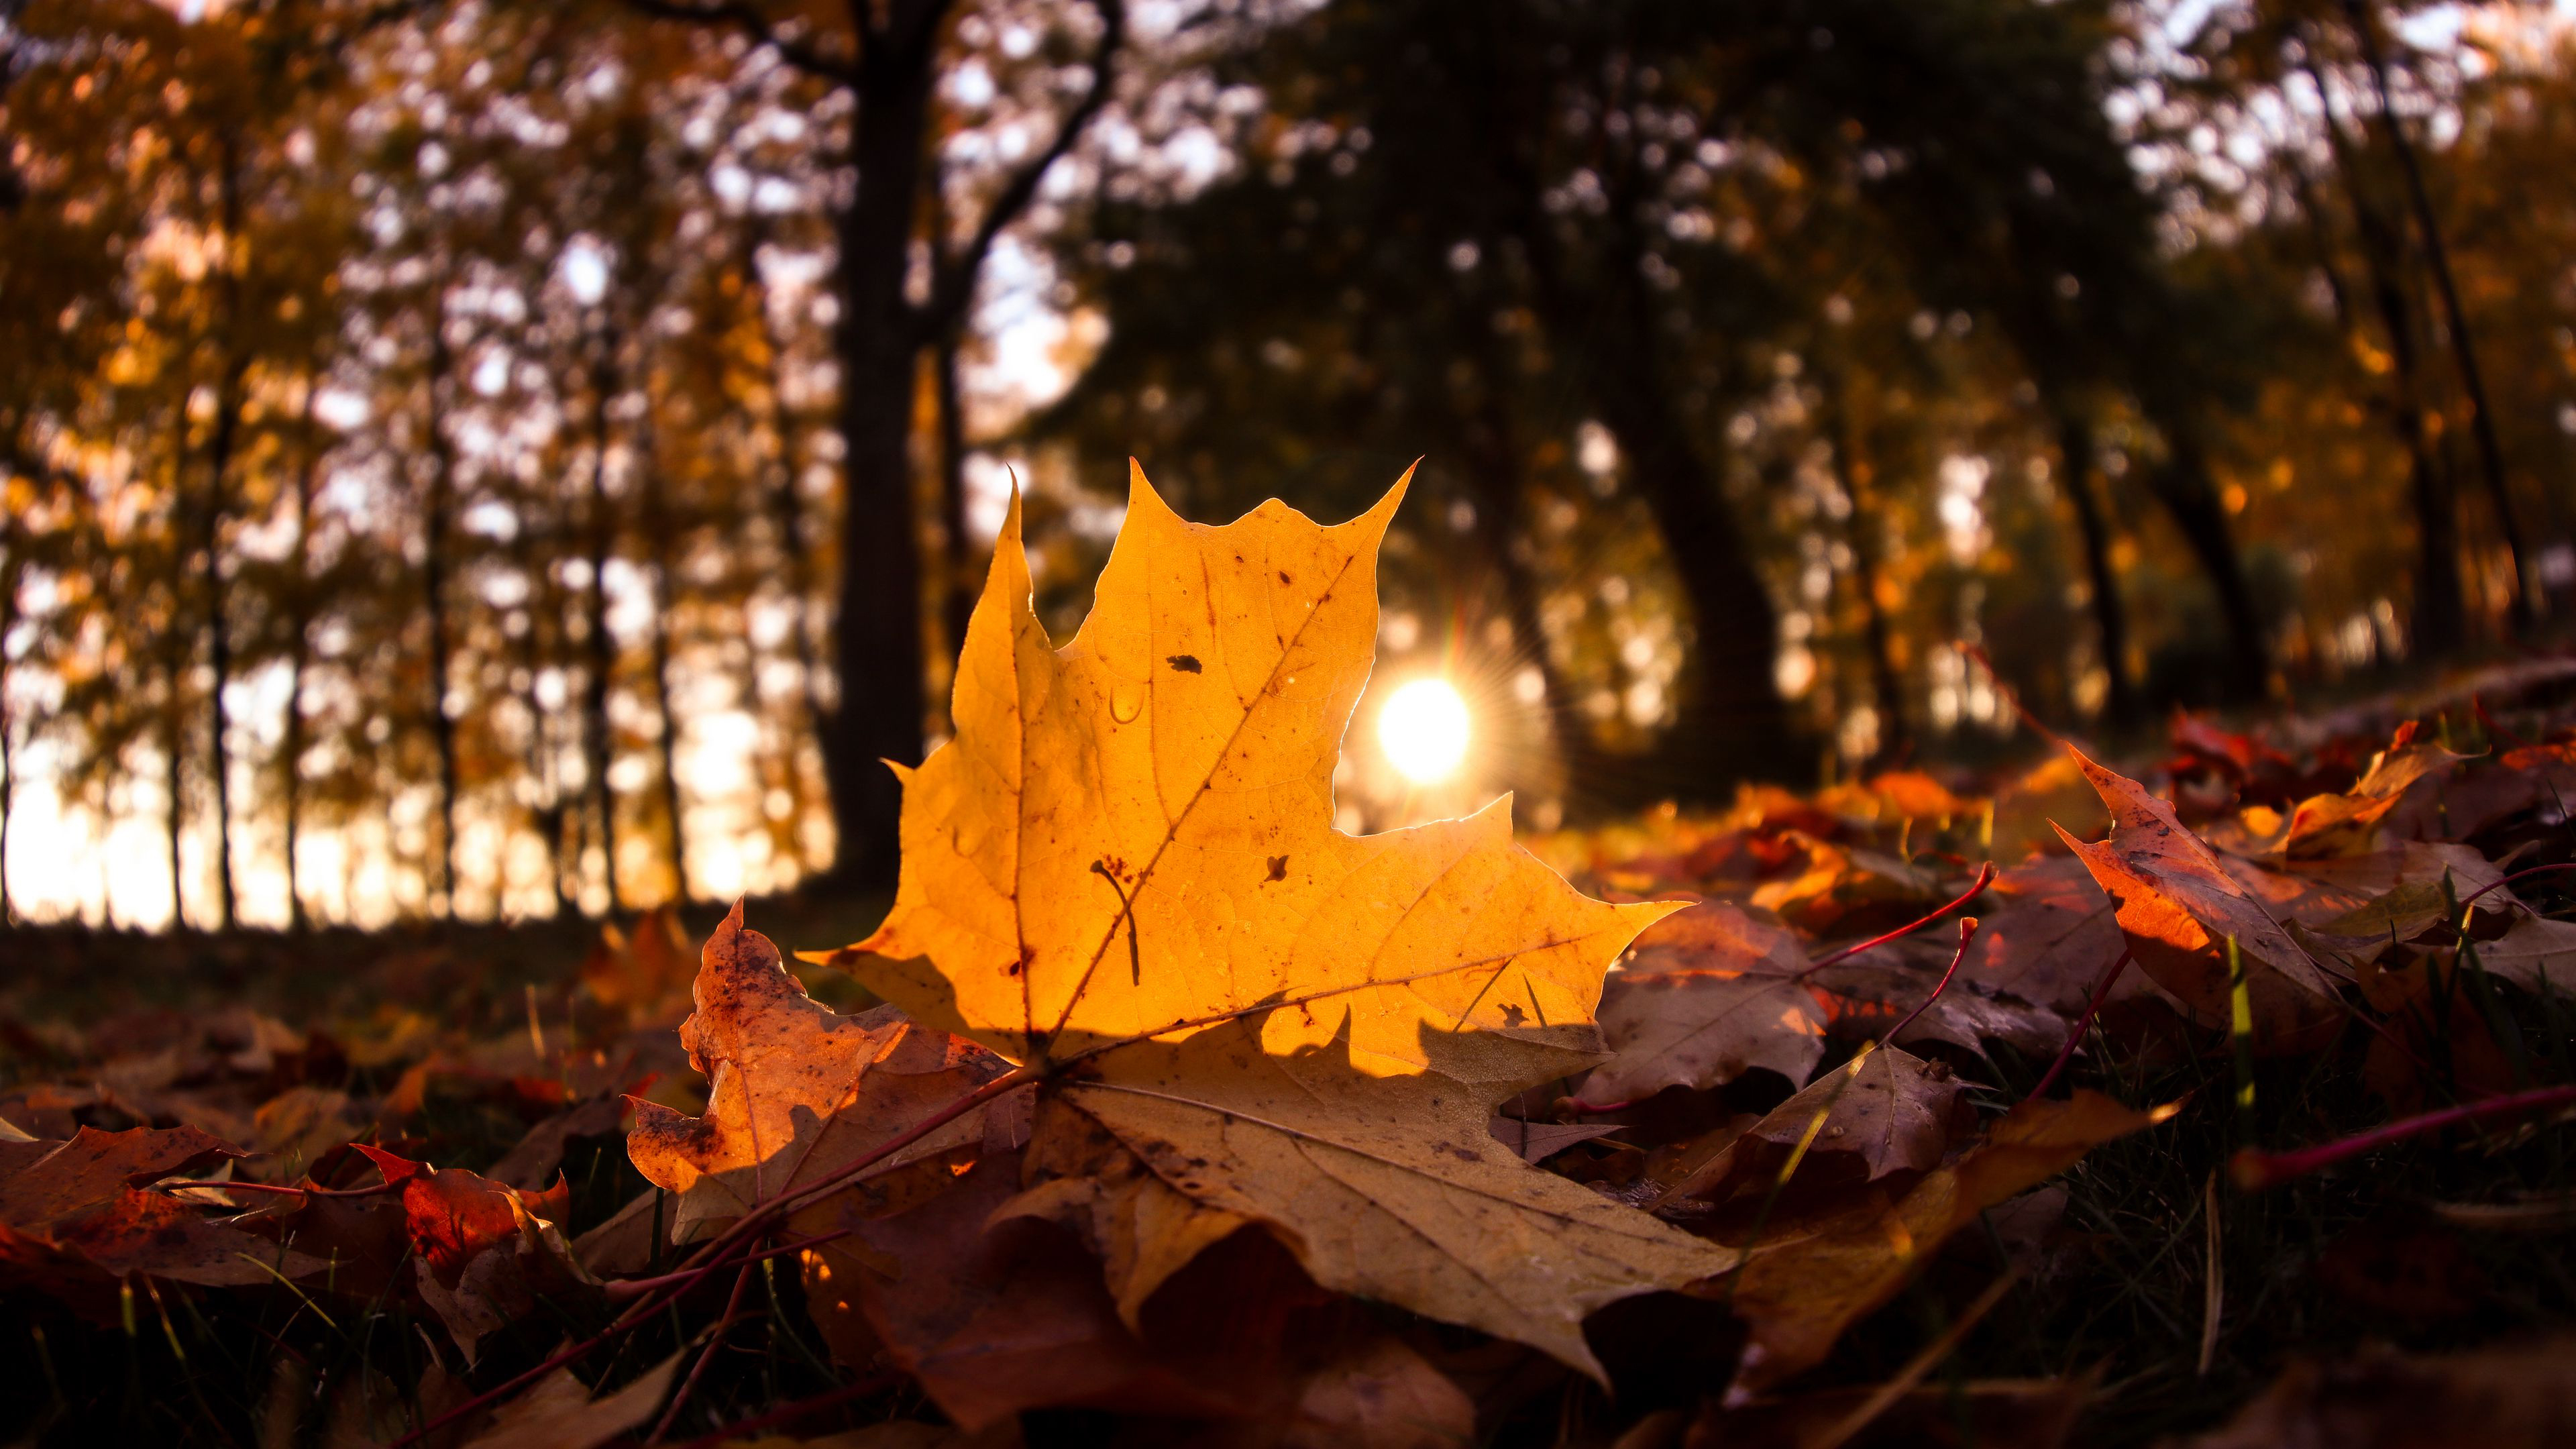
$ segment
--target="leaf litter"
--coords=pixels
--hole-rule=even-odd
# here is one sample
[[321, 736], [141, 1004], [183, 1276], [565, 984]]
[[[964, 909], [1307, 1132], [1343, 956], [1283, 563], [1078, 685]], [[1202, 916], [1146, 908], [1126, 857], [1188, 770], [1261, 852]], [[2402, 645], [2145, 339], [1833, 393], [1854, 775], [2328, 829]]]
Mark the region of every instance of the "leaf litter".
[[[2073, 749], [1989, 790], [1915, 771], [1515, 839], [1507, 800], [1466, 818], [1355, 838], [1333, 825], [1329, 781], [1376, 639], [1375, 551], [1404, 489], [1352, 523], [1324, 528], [1274, 502], [1222, 528], [1184, 523], [1139, 474], [1089, 622], [1059, 649], [1031, 613], [1015, 503], [957, 675], [956, 738], [905, 779], [903, 883], [883, 924], [800, 979], [738, 902], [688, 963], [686, 923], [667, 909], [602, 933], [571, 976], [509, 985], [453, 946], [398, 959], [314, 1009], [128, 1010], [73, 1025], [11, 995], [0, 1124], [0, 1282], [45, 1344], [165, 1341], [195, 1404], [223, 1321], [257, 1334], [243, 1432], [397, 1443], [670, 1443], [727, 1427], [874, 1443], [1053, 1442], [1070, 1412], [1211, 1444], [1471, 1444], [1544, 1420], [1567, 1442], [2060, 1442], [2141, 1416], [2162, 1366], [2098, 1327], [2116, 1311], [2218, 1347], [2214, 1388], [2174, 1424], [2215, 1444], [2339, 1434], [2358, 1402], [2440, 1406], [2422, 1421], [2507, 1442], [2571, 1429], [2549, 1345], [2332, 1359], [2264, 1349], [2199, 1282], [2201, 1191], [2153, 1202], [2189, 1139], [2238, 1152], [2211, 1258], [2283, 1202], [2384, 1158], [2438, 1167], [2403, 1242], [2538, 1241], [2567, 1218], [2558, 1121], [2569, 1113], [2570, 825], [2560, 813], [2576, 731], [2542, 670], [2478, 701], [2391, 701], [2269, 736], [2178, 717], [2166, 753], [2125, 774]], [[2383, 1293], [2359, 1246], [2318, 1252], [2317, 1284], [2401, 1315], [2445, 1295]], [[2184, 1243], [2087, 1308], [2060, 1285], [2120, 1261], [2128, 1240]], [[2498, 707], [2541, 743], [2499, 750], [2450, 729]], [[1996, 1323], [2074, 1322], [2065, 1344], [1998, 1350]], [[2465, 1267], [2447, 1312], [2505, 1290]], [[2374, 1442], [2418, 1443], [2408, 1411], [2382, 1413]], [[50, 1346], [55, 1422], [81, 1413]], [[779, 921], [809, 939], [829, 922], [788, 901]], [[402, 1005], [470, 1003], [443, 1020]]]

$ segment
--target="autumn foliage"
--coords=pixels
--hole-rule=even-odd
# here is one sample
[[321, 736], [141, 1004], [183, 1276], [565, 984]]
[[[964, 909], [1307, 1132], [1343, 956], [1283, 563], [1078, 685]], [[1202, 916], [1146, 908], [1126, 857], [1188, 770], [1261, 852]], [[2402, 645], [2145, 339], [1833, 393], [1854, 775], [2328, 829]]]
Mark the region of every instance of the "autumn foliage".
[[[1331, 773], [1377, 638], [1376, 550], [1404, 491], [1331, 528], [1273, 502], [1222, 528], [1184, 522], [1139, 474], [1089, 621], [1059, 648], [1032, 613], [1015, 508], [967, 637], [951, 742], [904, 778], [902, 885], [882, 926], [854, 946], [809, 953], [879, 1003], [843, 1013], [815, 999], [738, 902], [706, 939], [677, 1034], [672, 921], [658, 914], [604, 941], [581, 972], [586, 1031], [526, 1020], [476, 1045], [383, 1025], [344, 1044], [258, 1018], [164, 1026], [159, 1045], [0, 1095], [0, 1285], [31, 1319], [154, 1334], [235, 1303], [283, 1313], [266, 1422], [355, 1442], [591, 1445], [866, 1424], [835, 1443], [1053, 1442], [1077, 1422], [1207, 1444], [1464, 1445], [1591, 1405], [1590, 1438], [1650, 1444], [1910, 1442], [1969, 1423], [1982, 1443], [2057, 1445], [2107, 1392], [2100, 1362], [2034, 1378], [1952, 1381], [1943, 1420], [1926, 1379], [1968, 1331], [2070, 1252], [2063, 1175], [2109, 1144], [2153, 1144], [2192, 1113], [2235, 1146], [2238, 1188], [2212, 1178], [2205, 1359], [2229, 1320], [2218, 1268], [2220, 1197], [2307, 1178], [2440, 1125], [2503, 1137], [2567, 1106], [2557, 976], [2576, 971], [2567, 925], [2548, 916], [2575, 756], [2545, 702], [2574, 675], [2555, 664], [2485, 681], [2523, 706], [2538, 743], [2401, 730], [2352, 777], [2312, 779], [2291, 751], [2191, 722], [2148, 786], [2069, 747], [1989, 796], [1898, 773], [1803, 797], [1748, 789], [1734, 810], [1515, 839], [1507, 799], [1467, 818], [1354, 837], [1332, 823]], [[2511, 1428], [2565, 1429], [2565, 1398], [2530, 1400], [2547, 1379], [2476, 1356], [2370, 1360], [2363, 1382], [2428, 1386]], [[2379, 1135], [2347, 1150], [2316, 1122], [2264, 1117], [2259, 1082], [2336, 1059], [2357, 1062]], [[1810, 1381], [1899, 1295], [1951, 1293], [1955, 1314], [1874, 1384]], [[707, 1413], [754, 1321], [825, 1386]], [[296, 1338], [407, 1315], [408, 1384], [368, 1360], [321, 1372]], [[2211, 1444], [2344, 1421], [2312, 1369], [2299, 1369]], [[482, 1172], [434, 1164], [443, 1116], [467, 1105], [526, 1125]], [[577, 1143], [618, 1135], [643, 1192], [582, 1208], [563, 1165]], [[2162, 1100], [2135, 1087], [2153, 1065], [2200, 1064], [2205, 1089]], [[381, 1093], [342, 1090], [352, 1054], [390, 1075]]]

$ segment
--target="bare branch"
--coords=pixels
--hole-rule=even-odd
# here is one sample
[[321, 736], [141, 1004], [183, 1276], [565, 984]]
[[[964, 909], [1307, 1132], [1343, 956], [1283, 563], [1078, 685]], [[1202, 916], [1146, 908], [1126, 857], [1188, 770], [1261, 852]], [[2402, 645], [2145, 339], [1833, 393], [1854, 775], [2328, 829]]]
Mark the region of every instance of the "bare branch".
[[1107, 102], [1113, 88], [1116, 59], [1126, 40], [1126, 0], [1096, 0], [1104, 30], [1091, 62], [1089, 86], [1083, 96], [1064, 119], [1050, 145], [1010, 181], [990, 206], [970, 241], [956, 253], [939, 260], [929, 301], [915, 313], [923, 338], [934, 337], [954, 324], [969, 300], [981, 267], [1000, 232], [1024, 213], [1051, 166], [1066, 155]]
[[709, 3], [692, 3], [688, 0], [624, 0], [628, 7], [650, 18], [736, 27], [758, 44], [776, 50], [789, 64], [812, 76], [839, 85], [856, 87], [860, 75], [857, 60], [832, 56], [803, 41], [783, 35], [754, 0], [713, 0]]

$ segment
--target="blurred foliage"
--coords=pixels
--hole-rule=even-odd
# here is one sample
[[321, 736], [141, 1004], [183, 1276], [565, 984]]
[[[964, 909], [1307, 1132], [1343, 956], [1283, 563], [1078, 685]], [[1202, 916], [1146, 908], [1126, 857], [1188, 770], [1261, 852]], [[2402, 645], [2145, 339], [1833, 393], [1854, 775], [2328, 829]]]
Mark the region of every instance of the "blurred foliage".
[[[1119, 517], [1129, 454], [1194, 515], [1215, 520], [1275, 494], [1320, 517], [1348, 514], [1421, 460], [1389, 557], [1384, 672], [1451, 674], [1478, 709], [1477, 788], [1519, 788], [1530, 819], [2006, 750], [2017, 712], [2096, 732], [2151, 728], [2166, 710], [2337, 691], [2546, 633], [2576, 587], [2567, 476], [2576, 434], [2576, 135], [2563, 23], [2530, 7], [2237, 0], [2221, 5], [1812, 1], [1745, 9], [1635, 2], [915, 0], [887, 5], [270, 1], [197, 6], [35, 0], [1, 8], [0, 469], [1, 874], [38, 913], [217, 924], [561, 912], [883, 874], [888, 776], [941, 736], [947, 664], [1005, 489], [1024, 488], [1042, 612], [1069, 630]], [[1348, 781], [1363, 823], [1409, 808]]]

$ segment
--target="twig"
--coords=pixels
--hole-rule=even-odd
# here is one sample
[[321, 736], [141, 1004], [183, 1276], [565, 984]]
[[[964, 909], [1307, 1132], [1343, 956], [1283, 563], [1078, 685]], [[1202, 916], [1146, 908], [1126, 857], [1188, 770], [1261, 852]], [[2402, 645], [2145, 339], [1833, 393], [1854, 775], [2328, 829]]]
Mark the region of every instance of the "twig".
[[2463, 909], [2484, 895], [2517, 881], [2544, 874], [2569, 871], [2576, 871], [2576, 862], [2532, 867], [2506, 875], [2460, 899], [2459, 904]]
[[1977, 917], [1961, 917], [1957, 946], [1952, 959], [1931, 993], [1894, 1027], [1882, 1035], [1881, 1042], [1893, 1044], [1898, 1036], [1930, 1007], [1947, 988], [1959, 968], [1980, 924]]
[[[725, 1264], [719, 1263], [685, 1272], [677, 1272], [650, 1278], [618, 1280], [604, 1285], [603, 1291], [611, 1300], [625, 1300], [668, 1287], [687, 1288]], [[852, 1230], [846, 1228], [827, 1234], [819, 1235], [772, 1247], [739, 1260], [747, 1265], [798, 1252], [849, 1236]]]
[[724, 1427], [682, 1445], [678, 1449], [709, 1449], [887, 1389], [899, 1381], [898, 1374], [880, 1374]]
[[1806, 1449], [1838, 1449], [1865, 1429], [1908, 1392], [1912, 1391], [1931, 1370], [1948, 1357], [2018, 1279], [2018, 1268], [2010, 1267], [1895, 1375]]
[[752, 1273], [754, 1259], [746, 1259], [738, 1272], [723, 1313], [711, 1331], [709, 1340], [654, 1428], [643, 1442], [648, 1446], [659, 1442], [676, 1421], [723, 1342], [724, 1336], [734, 1322]]
[[1812, 963], [1797, 974], [1802, 977], [1838, 963], [1862, 952], [1907, 936], [1937, 921], [1950, 912], [1970, 903], [1992, 883], [1996, 873], [1994, 864], [1990, 861], [1982, 866], [1976, 878], [1965, 892], [1931, 912], [1908, 924], [1873, 938], [1848, 946]]
[[2024, 1100], [2035, 1100], [2045, 1095], [2056, 1082], [2087, 1033], [2110, 989], [2134, 958], [2133, 949], [2124, 947], [2122, 953], [2099, 977], [2089, 997], [2085, 1011], [2071, 1031], [2054, 1062]]
[[2496, 1097], [2399, 1120], [2345, 1139], [2278, 1154], [2243, 1148], [2231, 1157], [2230, 1174], [2238, 1186], [2247, 1192], [2267, 1189], [2406, 1139], [2454, 1125], [2525, 1115], [2576, 1103], [2576, 1085], [2559, 1085]]
[[405, 1180], [390, 1180], [371, 1187], [340, 1190], [231, 1181], [210, 1181], [172, 1178], [155, 1185], [171, 1192], [190, 1188], [327, 1198], [361, 1198], [381, 1195], [399, 1190]]

